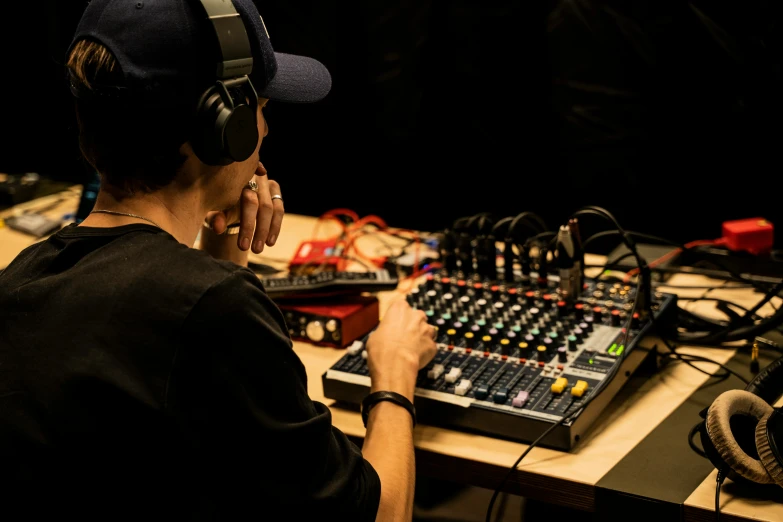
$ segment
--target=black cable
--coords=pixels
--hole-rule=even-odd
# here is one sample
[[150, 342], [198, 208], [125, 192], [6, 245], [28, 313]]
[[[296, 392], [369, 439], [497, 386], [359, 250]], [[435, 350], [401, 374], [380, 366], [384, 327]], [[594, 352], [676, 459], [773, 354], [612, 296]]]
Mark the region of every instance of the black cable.
[[694, 437], [698, 432], [703, 422], [699, 422], [693, 426], [689, 432], [688, 438], [688, 442], [691, 449], [700, 456], [706, 459], [709, 458], [704, 451], [695, 444]]
[[721, 515], [719, 498], [720, 500], [720, 493], [722, 484], [725, 479], [725, 475], [721, 469], [719, 469], [717, 474], [716, 481], [715, 506], [716, 522], [720, 522]]
[[505, 217], [495, 222], [491, 230], [491, 234], [496, 237], [499, 237], [499, 233], [502, 231], [504, 226], [507, 226], [506, 230], [505, 235], [509, 235], [508, 232], [508, 227], [514, 218], [512, 217]]
[[509, 236], [514, 236], [517, 226], [521, 223], [527, 224], [529, 229], [535, 233], [543, 232], [549, 230], [549, 228], [543, 219], [538, 215], [530, 211], [523, 211], [514, 217], [509, 226], [508, 233]]

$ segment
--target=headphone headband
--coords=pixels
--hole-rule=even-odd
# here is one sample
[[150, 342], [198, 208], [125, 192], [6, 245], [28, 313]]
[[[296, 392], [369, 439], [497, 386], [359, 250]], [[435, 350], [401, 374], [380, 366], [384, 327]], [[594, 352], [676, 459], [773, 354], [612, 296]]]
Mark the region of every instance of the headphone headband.
[[746, 386], [745, 390], [758, 396], [770, 405], [774, 405], [783, 394], [783, 355], [767, 366]]
[[246, 29], [238, 13], [231, 0], [200, 0], [215, 31], [221, 51], [221, 60], [217, 65], [217, 75], [218, 79], [234, 78], [249, 75], [253, 68], [253, 60], [251, 48]]

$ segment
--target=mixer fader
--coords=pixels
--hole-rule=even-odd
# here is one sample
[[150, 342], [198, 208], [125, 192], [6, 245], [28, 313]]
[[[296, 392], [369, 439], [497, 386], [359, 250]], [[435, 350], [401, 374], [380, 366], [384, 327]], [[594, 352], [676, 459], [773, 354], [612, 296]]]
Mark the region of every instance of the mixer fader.
[[[554, 275], [543, 281], [534, 277], [510, 283], [457, 276], [444, 272], [429, 276], [406, 297], [412, 306], [425, 311], [430, 323], [438, 328], [439, 353], [418, 376], [415, 401], [420, 423], [461, 428], [529, 443], [567, 414], [578, 413], [553, 431], [541, 444], [566, 450], [572, 448], [647, 355], [644, 350], [636, 350], [638, 342], [652, 327], [652, 318], [634, 306], [638, 289], [632, 285], [584, 280], [581, 296], [564, 295], [558, 278]], [[368, 392], [370, 383], [366, 361], [361, 344], [354, 346], [322, 376], [325, 397], [358, 405]], [[675, 295], [656, 293], [652, 298], [651, 312], [658, 320], [675, 307]], [[596, 389], [602, 392], [581, 411], [579, 407]]]

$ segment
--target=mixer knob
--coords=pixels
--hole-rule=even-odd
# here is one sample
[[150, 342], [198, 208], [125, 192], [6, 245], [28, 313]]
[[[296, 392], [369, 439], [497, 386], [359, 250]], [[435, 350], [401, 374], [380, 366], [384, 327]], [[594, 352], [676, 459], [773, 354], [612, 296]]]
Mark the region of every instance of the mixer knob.
[[474, 348], [476, 339], [474, 333], [469, 331], [469, 332], [464, 333], [463, 337], [465, 343], [465, 347], [470, 348]]
[[584, 332], [581, 328], [577, 327], [572, 332], [572, 336], [576, 339], [576, 343], [579, 344], [581, 343], [584, 337]]
[[335, 319], [331, 319], [326, 323], [325, 327], [327, 331], [333, 333], [337, 330], [338, 326], [338, 324], [336, 320]]
[[456, 330], [452, 328], [449, 328], [446, 332], [446, 333], [448, 337], [448, 344], [450, 345], [454, 345], [457, 334]]
[[562, 346], [557, 349], [558, 359], [559, 362], [567, 362], [568, 358], [567, 348], [564, 346]]
[[634, 329], [639, 329], [641, 321], [640, 320], [640, 314], [637, 312], [635, 312], [632, 317], [631, 324], [631, 328]]
[[541, 333], [539, 329], [538, 328], [534, 328], [529, 331], [529, 336], [530, 334], [532, 336], [531, 340], [533, 341], [531, 342], [536, 342], [540, 339]]
[[504, 338], [499, 341], [501, 355], [506, 356], [510, 355], [509, 354], [511, 343], [509, 339], [508, 338]]
[[463, 323], [459, 321], [456, 321], [452, 323], [452, 329], [454, 329], [457, 335], [461, 334], [463, 333], [465, 329]]
[[593, 331], [594, 323], [593, 318], [591, 317], [585, 317], [582, 323], [579, 325], [582, 330], [587, 334], [591, 333]]
[[582, 319], [584, 315], [584, 304], [580, 302], [574, 305], [574, 309], [575, 315], [578, 320]]
[[488, 335], [484, 335], [481, 339], [484, 351], [489, 351], [493, 345], [493, 341], [492, 337]]
[[511, 330], [506, 332], [506, 338], [509, 339], [509, 340], [512, 345], [516, 343], [518, 338], [518, 334], [515, 331]]
[[554, 346], [554, 342], [552, 338], [547, 336], [543, 338], [542, 343], [547, 349], [548, 353], [552, 353], [551, 352]]
[[571, 351], [576, 351], [577, 347], [578, 347], [579, 341], [576, 336], [572, 334], [572, 335], [568, 336], [567, 341], [568, 350]]
[[465, 296], [469, 288], [466, 281], [464, 279], [461, 279], [457, 280], [457, 293], [462, 296]]
[[530, 357], [531, 349], [531, 345], [528, 343], [523, 341], [518, 343], [519, 355], [520, 358], [528, 358]]
[[593, 314], [593, 318], [596, 323], [599, 323], [602, 317], [602, 311], [601, 307], [597, 306], [596, 306], [592, 308]]
[[527, 334], [523, 336], [523, 338], [524, 342], [533, 345], [537, 340], [534, 335], [528, 332]]
[[325, 337], [325, 329], [320, 320], [314, 320], [307, 323], [305, 331], [307, 338], [314, 342], [321, 342]]
[[621, 310], [615, 309], [611, 311], [611, 324], [614, 326], [619, 326], [621, 322], [621, 318], [620, 311]]
[[539, 345], [536, 349], [538, 361], [540, 362], [544, 361], [544, 363], [547, 359], [547, 347], [544, 345]]
[[556, 303], [557, 309], [557, 316], [559, 317], [563, 317], [567, 316], [568, 312], [567, 304], [566, 301], [561, 300]]
[[526, 314], [529, 320], [532, 322], [538, 321], [540, 317], [541, 312], [539, 308], [535, 307], [531, 307]]

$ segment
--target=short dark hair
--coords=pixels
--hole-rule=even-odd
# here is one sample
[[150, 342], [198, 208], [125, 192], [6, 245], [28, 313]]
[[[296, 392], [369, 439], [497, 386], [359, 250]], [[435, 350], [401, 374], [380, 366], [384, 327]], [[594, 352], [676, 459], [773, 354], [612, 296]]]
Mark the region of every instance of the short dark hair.
[[[75, 99], [75, 107], [79, 130], [79, 144], [81, 152], [88, 163], [100, 173], [103, 182], [131, 193], [140, 192], [153, 192], [171, 183], [187, 158], [180, 153], [180, 148], [189, 138], [188, 132], [190, 113], [186, 99], [171, 105], [155, 105], [132, 100], [95, 98], [91, 99]], [[68, 58], [67, 66], [74, 81], [81, 82], [81, 87], [94, 90], [95, 86], [124, 86], [124, 77], [116, 59], [103, 44], [84, 38], [75, 44]]]

